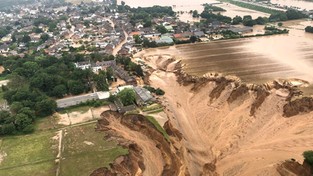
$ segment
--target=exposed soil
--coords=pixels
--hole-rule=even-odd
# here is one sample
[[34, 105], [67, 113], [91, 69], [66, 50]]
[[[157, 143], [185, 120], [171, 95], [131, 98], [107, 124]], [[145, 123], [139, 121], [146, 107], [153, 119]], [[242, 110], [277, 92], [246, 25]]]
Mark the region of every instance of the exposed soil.
[[[188, 75], [182, 72], [177, 62], [175, 67], [167, 61], [160, 61], [163, 57], [148, 56], [144, 59], [151, 64], [152, 68], [156, 68], [151, 74], [149, 82], [154, 87], [159, 87], [166, 91], [165, 98], [162, 103], [166, 108], [166, 112], [169, 117], [171, 126], [178, 130], [182, 139], [180, 144], [185, 147], [187, 152], [183, 153], [185, 162], [191, 175], [198, 175], [205, 174], [205, 168], [211, 168], [209, 163], [216, 163], [216, 170], [219, 175], [279, 175], [276, 169], [276, 164], [288, 158], [295, 158], [300, 161], [302, 160], [302, 152], [313, 147], [313, 117], [311, 101], [312, 97], [302, 98], [292, 101], [293, 97], [299, 94], [294, 89], [286, 84], [277, 82], [261, 85], [256, 85], [252, 84], [248, 85], [242, 84], [238, 78], [230, 77], [223, 77], [217, 73], [207, 74], [203, 77], [197, 77]], [[291, 118], [284, 118], [284, 116], [295, 116]], [[159, 68], [157, 63], [162, 63]], [[163, 58], [168, 60], [168, 56]], [[289, 115], [289, 111], [294, 112]]]
[[95, 176], [106, 175], [183, 175], [189, 175], [188, 171], [183, 161], [181, 153], [181, 147], [172, 145], [175, 143], [175, 137], [172, 138], [172, 142], [167, 141], [165, 137], [142, 115], [121, 115], [115, 112], [107, 111], [102, 114], [103, 118], [98, 121], [97, 130], [106, 132], [107, 138], [119, 141], [120, 145], [127, 147], [129, 150], [129, 155], [117, 159], [114, 163], [110, 165], [110, 169], [102, 168], [98, 169], [91, 175]]
[[181, 64], [167, 55], [163, 57], [158, 55], [143, 57], [147, 64], [151, 66], [148, 82], [154, 87], [159, 87], [166, 92], [163, 98], [158, 99], [165, 106], [164, 110], [169, 119], [163, 126], [170, 137], [170, 142], [165, 139], [143, 115], [128, 115], [124, 116], [110, 111], [104, 112], [101, 120], [99, 120], [97, 130], [104, 131], [108, 134], [107, 138], [118, 141], [123, 146], [129, 148], [129, 154], [119, 158], [108, 168], [100, 168], [93, 172], [92, 176], [109, 175], [183, 175], [228, 175], [248, 176], [255, 175], [270, 175], [277, 176], [291, 173], [300, 174], [307, 172], [301, 170], [301, 166], [293, 163], [282, 162], [289, 158], [294, 158], [298, 161], [303, 161], [301, 154], [304, 151], [312, 149], [313, 143], [313, 118], [312, 97], [300, 97], [301, 93], [287, 82], [275, 81], [264, 85], [244, 84], [236, 77], [224, 77], [217, 73], [207, 74], [202, 77], [191, 76], [183, 73]]

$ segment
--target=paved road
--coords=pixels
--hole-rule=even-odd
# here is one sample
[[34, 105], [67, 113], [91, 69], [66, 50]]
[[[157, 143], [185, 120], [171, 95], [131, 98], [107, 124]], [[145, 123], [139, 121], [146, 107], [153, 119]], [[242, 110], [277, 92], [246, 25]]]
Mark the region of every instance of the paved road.
[[98, 99], [98, 95], [96, 93], [92, 93], [90, 94], [89, 94], [78, 96], [66, 98], [60, 99], [56, 101], [57, 103], [57, 107], [59, 108], [63, 108], [79, 104], [83, 102], [85, 102], [89, 100]]

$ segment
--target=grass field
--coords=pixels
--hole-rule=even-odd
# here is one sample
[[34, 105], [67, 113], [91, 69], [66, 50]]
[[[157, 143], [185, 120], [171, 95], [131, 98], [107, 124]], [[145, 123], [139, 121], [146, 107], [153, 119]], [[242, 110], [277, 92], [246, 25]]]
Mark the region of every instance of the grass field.
[[[94, 170], [98, 168], [107, 166], [116, 158], [121, 155], [125, 155], [129, 152], [121, 147], [118, 147], [116, 143], [103, 140], [104, 134], [103, 132], [95, 132], [95, 124], [88, 124], [90, 125], [81, 126], [73, 128], [68, 128], [65, 133], [64, 140], [64, 151], [62, 155], [60, 175], [64, 176], [81, 175], [88, 175]], [[77, 167], [77, 166], [83, 164], [83, 167]]]
[[[53, 129], [52, 121], [43, 120], [37, 125], [42, 129], [30, 135], [21, 136], [5, 137], [0, 140], [0, 175], [9, 176], [16, 176], [20, 175], [27, 176], [52, 176], [56, 175], [56, 171], [59, 165], [54, 162], [58, 154], [59, 140], [54, 138], [57, 134], [58, 129]], [[124, 155], [128, 153], [127, 149], [123, 149], [114, 142], [109, 142], [104, 140], [105, 133], [95, 132], [95, 123], [83, 124], [79, 126], [69, 126], [62, 129], [64, 133], [61, 144], [64, 150], [61, 154], [60, 171], [59, 176], [88, 175], [95, 169], [106, 166], [119, 156]]]
[[0, 165], [0, 172], [4, 175], [44, 175], [53, 175], [55, 171], [55, 167], [54, 160], [57, 153], [57, 147], [58, 141], [51, 139], [57, 134], [54, 132], [44, 132], [30, 135], [9, 137], [5, 137], [1, 139], [1, 143], [0, 152], [2, 156], [4, 156], [3, 160]]

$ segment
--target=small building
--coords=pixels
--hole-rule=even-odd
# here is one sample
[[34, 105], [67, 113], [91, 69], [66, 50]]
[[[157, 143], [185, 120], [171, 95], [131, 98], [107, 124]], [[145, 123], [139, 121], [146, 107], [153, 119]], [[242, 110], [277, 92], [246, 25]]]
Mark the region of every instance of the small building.
[[156, 40], [156, 43], [160, 44], [161, 43], [171, 44], [174, 43], [173, 39], [171, 37], [165, 36], [161, 36], [159, 40]]
[[148, 90], [144, 88], [137, 86], [138, 87], [134, 87], [134, 90], [136, 94], [136, 104], [140, 106], [146, 105], [150, 103], [150, 102], [154, 102], [155, 100], [154, 98]]
[[110, 95], [110, 93], [108, 92], [94, 92], [96, 93], [91, 93], [82, 95], [65, 98], [57, 100], [56, 99], [57, 107], [57, 108], [61, 108], [59, 109], [66, 108], [72, 106], [74, 106], [88, 101], [95, 100], [101, 100], [108, 99]]

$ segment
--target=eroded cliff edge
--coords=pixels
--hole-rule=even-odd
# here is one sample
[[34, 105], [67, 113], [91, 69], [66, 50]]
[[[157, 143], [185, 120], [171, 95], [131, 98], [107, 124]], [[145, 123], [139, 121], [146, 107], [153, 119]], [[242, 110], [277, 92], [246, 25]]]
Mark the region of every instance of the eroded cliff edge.
[[[150, 56], [143, 58], [150, 67], [149, 77], [145, 80], [153, 86], [162, 88], [166, 93], [164, 97], [158, 100], [164, 105], [169, 120], [164, 127], [170, 136], [172, 142], [152, 142], [150, 146], [146, 146], [146, 142], [136, 140], [143, 132], [146, 140], [157, 141], [153, 132], [149, 132], [150, 127], [142, 121], [125, 121], [132, 122], [128, 125], [123, 124], [125, 120], [121, 120], [122, 128], [109, 125], [105, 128], [113, 131], [121, 142], [125, 146], [131, 149], [129, 157], [123, 159], [125, 166], [113, 164], [111, 168], [125, 167], [131, 165], [125, 161], [135, 161], [135, 168], [129, 175], [166, 175], [170, 174], [177, 175], [279, 175], [277, 168], [281, 162], [289, 158], [295, 158], [300, 161], [302, 152], [309, 149], [313, 146], [313, 127], [312, 98], [298, 96], [302, 93], [287, 81], [275, 81], [262, 85], [246, 84], [241, 82], [237, 77], [225, 76], [215, 73], [208, 74], [201, 77], [191, 76], [183, 72], [180, 62], [169, 57], [155, 56]], [[157, 148], [151, 158], [145, 157], [145, 148]], [[146, 168], [151, 167], [157, 168], [158, 172]], [[130, 159], [133, 154], [138, 159]], [[174, 166], [173, 161], [180, 161]], [[131, 138], [124, 133], [132, 134]], [[148, 163], [151, 159], [155, 163]], [[104, 124], [109, 124], [116, 121], [112, 121]], [[127, 142], [119, 139], [127, 139]], [[110, 170], [105, 172], [112, 174]], [[168, 158], [172, 158], [169, 163]]]

